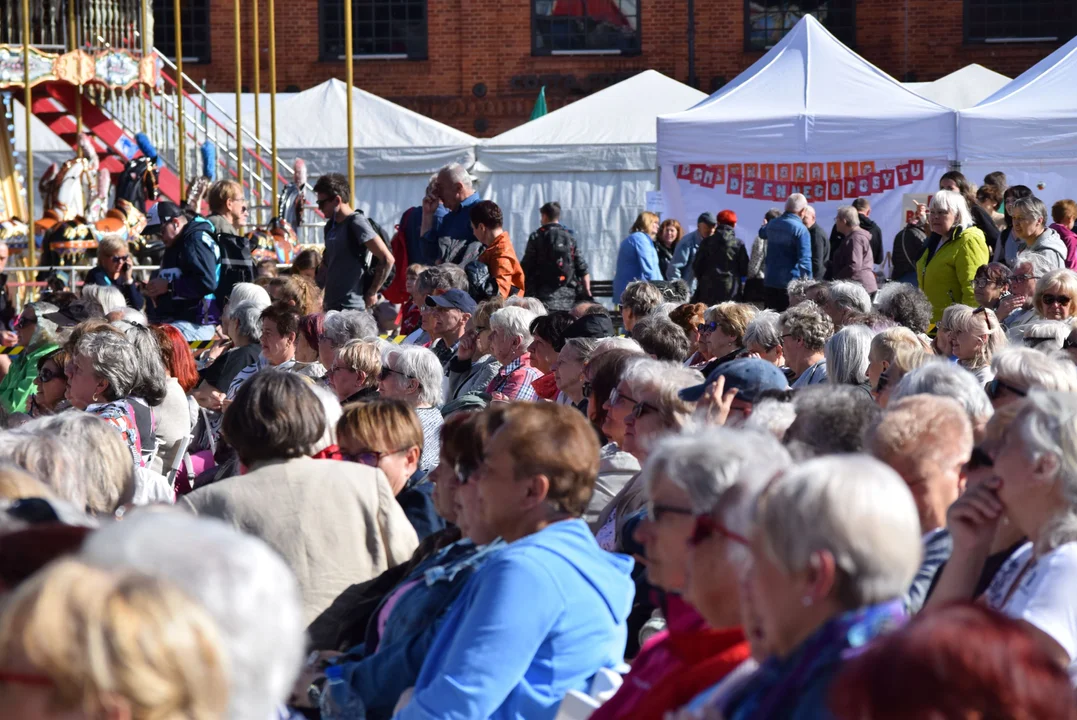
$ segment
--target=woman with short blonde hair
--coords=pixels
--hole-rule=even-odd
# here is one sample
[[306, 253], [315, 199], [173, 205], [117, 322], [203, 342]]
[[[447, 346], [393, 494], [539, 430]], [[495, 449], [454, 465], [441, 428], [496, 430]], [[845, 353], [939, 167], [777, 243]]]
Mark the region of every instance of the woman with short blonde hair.
[[1058, 269], [1050, 272], [1041, 277], [1036, 285], [1033, 302], [1036, 312], [1041, 318], [1049, 320], [1067, 320], [1077, 315], [1077, 272], [1067, 269]]
[[659, 267], [659, 257], [654, 242], [659, 228], [659, 219], [656, 214], [642, 211], [630, 229], [630, 233], [621, 243], [619, 247], [613, 284], [613, 296], [615, 301], [619, 300], [630, 282], [639, 280], [650, 281], [660, 281], [664, 279]]
[[366, 401], [377, 397], [379, 377], [382, 367], [381, 352], [375, 343], [363, 340], [351, 340], [335, 352], [332, 364], [328, 369], [327, 378], [342, 404]]
[[105, 571], [71, 560], [60, 560], [20, 585], [9, 597], [0, 618], [0, 666], [6, 669], [4, 683], [17, 686], [20, 692], [6, 694], [4, 709], [9, 717], [33, 718], [43, 706], [60, 713], [85, 713], [84, 717], [125, 717], [134, 720], [221, 720], [227, 711], [229, 669], [218, 629], [206, 611], [168, 582], [131, 571]]
[[974, 310], [961, 304], [955, 312], [951, 325], [952, 354], [957, 358], [960, 365], [974, 374], [982, 385], [990, 382], [994, 375], [990, 364], [995, 353], [1007, 344], [1006, 334], [993, 310], [981, 307]]
[[704, 315], [704, 325], [701, 331], [700, 344], [706, 344], [713, 359], [703, 370], [704, 375], [708, 375], [713, 369], [722, 363], [734, 359], [743, 353], [745, 346], [744, 341], [748, 326], [758, 313], [758, 308], [747, 303], [725, 302], [708, 308]]

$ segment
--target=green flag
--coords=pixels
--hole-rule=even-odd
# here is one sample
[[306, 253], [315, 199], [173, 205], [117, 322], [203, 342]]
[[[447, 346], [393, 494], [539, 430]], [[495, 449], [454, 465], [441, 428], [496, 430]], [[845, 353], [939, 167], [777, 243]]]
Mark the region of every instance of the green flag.
[[529, 120], [534, 120], [548, 114], [545, 92], [545, 86], [542, 86], [539, 93]]

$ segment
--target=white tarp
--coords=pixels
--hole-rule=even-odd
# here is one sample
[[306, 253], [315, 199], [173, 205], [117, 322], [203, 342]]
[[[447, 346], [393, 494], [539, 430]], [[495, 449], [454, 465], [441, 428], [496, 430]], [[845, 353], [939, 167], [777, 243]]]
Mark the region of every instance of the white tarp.
[[1011, 78], [974, 63], [960, 69], [932, 82], [903, 83], [905, 87], [919, 95], [946, 107], [960, 110], [973, 107], [1011, 82]]
[[963, 164], [977, 165], [987, 163], [1007, 172], [1019, 165], [1029, 166], [1029, 172], [1039, 172], [1041, 167], [1060, 165], [1065, 168], [1051, 168], [1053, 172], [1061, 172], [1072, 180], [1077, 173], [1077, 101], [1073, 98], [1077, 84], [1077, 36], [978, 105], [961, 112], [958, 130], [957, 159]]
[[650, 69], [479, 144], [475, 169], [483, 198], [495, 200], [505, 212], [505, 227], [521, 257], [529, 234], [539, 225], [539, 208], [548, 201], [559, 201], [563, 209], [562, 223], [574, 230], [578, 243], [595, 279], [612, 279], [618, 247], [638, 213], [644, 209], [647, 191], [655, 191], [657, 180], [655, 119], [658, 113], [685, 109], [705, 98], [705, 94]]
[[829, 233], [838, 207], [864, 195], [873, 203], [872, 218], [881, 226], [887, 251], [905, 219], [902, 207], [905, 196], [932, 193], [947, 168], [955, 146], [955, 111], [917, 95], [843, 45], [812, 16], [805, 16], [778, 44], [732, 82], [688, 111], [658, 117], [658, 158], [667, 217], [677, 218], [686, 228], [694, 228], [697, 216], [704, 211], [735, 210], [743, 228], [737, 233], [749, 243], [768, 208], [782, 206], [787, 195], [798, 190], [809, 196], [820, 223]]

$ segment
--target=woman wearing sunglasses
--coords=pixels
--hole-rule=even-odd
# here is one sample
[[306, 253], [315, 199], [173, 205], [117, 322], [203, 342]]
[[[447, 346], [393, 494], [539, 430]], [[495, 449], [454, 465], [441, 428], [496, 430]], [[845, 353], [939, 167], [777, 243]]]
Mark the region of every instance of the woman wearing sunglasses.
[[33, 418], [55, 414], [69, 407], [65, 398], [67, 379], [64, 368], [68, 360], [67, 354], [60, 348], [42, 357], [37, 363], [38, 373], [34, 381], [36, 388], [35, 394], [31, 395], [28, 407], [28, 413]]
[[421, 447], [422, 451], [418, 469], [429, 470], [437, 465], [440, 448], [440, 429], [443, 423], [440, 408], [443, 402], [443, 388], [444, 372], [437, 356], [427, 348], [414, 345], [404, 345], [386, 353], [379, 378], [379, 393], [384, 398], [401, 400], [414, 409], [422, 426], [424, 441]]
[[413, 409], [402, 400], [379, 399], [348, 406], [337, 425], [337, 442], [345, 459], [382, 470], [400, 505], [415, 529], [420, 541], [445, 527], [445, 520], [437, 513], [433, 500], [434, 485], [418, 467], [423, 445], [423, 431], [418, 417]]
[[615, 718], [661, 719], [734, 671], [754, 668], [742, 623], [736, 584], [740, 573], [738, 544], [746, 544], [743, 523], [735, 523], [736, 531], [728, 530], [725, 516], [751, 496], [751, 490], [790, 463], [789, 455], [774, 438], [760, 434], [721, 428], [710, 428], [669, 437], [659, 443], [641, 472], [647, 500], [647, 514], [635, 533], [645, 548], [647, 580], [666, 594], [662, 602], [668, 630], [650, 639], [636, 658], [620, 690], [592, 716], [592, 720], [609, 720]]
[[1061, 362], [1039, 351], [1030, 348], [1014, 347], [1005, 349], [997, 354], [992, 361], [993, 378], [986, 386], [987, 393], [996, 411], [1005, 406], [1020, 402], [1034, 388], [1054, 392], [1077, 392], [1077, 369], [1071, 362]]
[[133, 273], [134, 261], [129, 252], [128, 242], [124, 237], [106, 236], [100, 240], [97, 250], [97, 265], [88, 272], [85, 278], [85, 284], [93, 286], [111, 286], [117, 288], [122, 294], [128, 306], [141, 311], [146, 304], [134, 280]]
[[1077, 272], [1066, 269], [1060, 269], [1048, 273], [1041, 278], [1036, 285], [1033, 301], [1033, 305], [1039, 317], [1048, 320], [1067, 321], [1077, 313]]
[[38, 302], [26, 305], [15, 324], [18, 345], [24, 347], [23, 351], [12, 360], [10, 368], [0, 383], [0, 405], [8, 414], [26, 412], [29, 406], [30, 397], [37, 391], [36, 377], [38, 373], [38, 364], [41, 359], [57, 351], [56, 336], [57, 324], [44, 316], [57, 311], [57, 307], [48, 303]]

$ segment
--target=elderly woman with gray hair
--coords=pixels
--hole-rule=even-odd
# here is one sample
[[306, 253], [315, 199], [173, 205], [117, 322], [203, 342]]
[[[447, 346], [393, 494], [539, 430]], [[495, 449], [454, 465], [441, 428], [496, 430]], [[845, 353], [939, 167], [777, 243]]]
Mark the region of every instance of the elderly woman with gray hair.
[[870, 295], [876, 293], [878, 286], [874, 271], [874, 262], [871, 245], [871, 234], [861, 227], [858, 210], [850, 205], [837, 208], [835, 227], [844, 238], [832, 252], [831, 258], [833, 277], [839, 280], [851, 280], [861, 284]]
[[753, 529], [742, 540], [751, 558], [740, 586], [740, 603], [752, 616], [746, 623], [750, 638], [767, 658], [757, 671], [716, 703], [722, 717], [731, 720], [754, 718], [829, 718], [827, 693], [847, 654], [904, 622], [902, 598], [921, 563], [920, 523], [914, 500], [903, 480], [891, 468], [868, 456], [852, 455], [813, 459], [771, 479], [754, 500]]
[[1013, 233], [1020, 239], [1030, 252], [1042, 255], [1047, 259], [1052, 271], [1066, 268], [1067, 247], [1057, 232], [1049, 227], [1051, 217], [1045, 204], [1038, 198], [1033, 196], [1014, 200], [1008, 210], [1013, 223]]
[[0, 405], [6, 413], [19, 413], [27, 411], [30, 398], [36, 391], [35, 379], [38, 373], [38, 361], [58, 349], [56, 338], [57, 324], [45, 316], [58, 311], [57, 307], [48, 303], [37, 302], [26, 305], [15, 323], [18, 342], [24, 349], [12, 362], [7, 374], [0, 383]]
[[1028, 542], [1010, 556], [995, 575], [981, 598], [988, 606], [1022, 622], [1036, 640], [1069, 674], [1072, 683], [1077, 676], [1077, 625], [1073, 620], [1073, 589], [1077, 583], [1077, 393], [1033, 391], [1023, 400], [994, 457], [994, 476], [969, 488], [949, 509], [947, 525], [953, 535], [954, 551], [935, 589], [939, 601], [970, 600], [1000, 523], [1006, 518], [1028, 538]]
[[133, 404], [129, 396], [140, 377], [138, 356], [132, 343], [118, 333], [102, 331], [85, 334], [77, 343], [67, 372], [68, 380], [67, 399], [76, 408], [96, 415], [116, 428], [121, 434], [131, 454], [135, 466], [143, 466], [141, 438]]
[[946, 308], [955, 302], [974, 307], [978, 306], [973, 285], [975, 274], [980, 266], [988, 264], [990, 256], [983, 231], [975, 226], [966, 201], [960, 193], [942, 189], [932, 197], [929, 212], [929, 221], [932, 234], [917, 264], [917, 275], [920, 287], [931, 301], [933, 309], [933, 321], [937, 322]]
[[443, 371], [440, 360], [433, 352], [426, 348], [414, 345], [395, 347], [386, 354], [379, 378], [379, 392], [381, 396], [405, 401], [417, 412], [423, 431], [424, 441], [419, 470], [428, 471], [437, 465], [440, 452], [440, 431], [444, 421], [440, 410], [443, 400]]
[[995, 410], [1007, 405], [1019, 402], [1034, 389], [1056, 392], [1077, 392], [1077, 369], [1065, 356], [1053, 357], [1033, 349], [1016, 347], [1005, 349], [993, 357], [992, 364], [994, 377], [987, 387], [987, 393]]
[[756, 666], [744, 631], [737, 587], [740, 565], [736, 561], [736, 538], [746, 535], [744, 523], [732, 517], [772, 476], [790, 464], [789, 455], [774, 437], [740, 430], [709, 428], [667, 437], [658, 443], [641, 472], [647, 500], [647, 512], [635, 534], [646, 550], [648, 581], [667, 593], [663, 605], [669, 633], [648, 643], [635, 660], [619, 691], [592, 715], [593, 720], [620, 718], [659, 718], [687, 704], [698, 694], [733, 674], [750, 673]]
[[851, 325], [843, 328], [828, 340], [823, 353], [827, 364], [827, 382], [832, 385], [850, 385], [861, 389], [871, 398], [871, 389], [868, 378], [871, 344], [875, 334], [870, 328], [862, 325]]
[[950, 397], [958, 401], [966, 411], [973, 426], [975, 436], [978, 440], [982, 438], [988, 422], [995, 413], [990, 400], [984, 389], [973, 374], [958, 365], [942, 360], [930, 360], [905, 375], [889, 394], [889, 402], [895, 402], [904, 397], [919, 394], [929, 394]]
[[262, 333], [261, 314], [268, 305], [256, 300], [236, 302], [234, 296], [222, 315], [221, 326], [232, 345], [210, 365], [200, 371], [201, 382], [193, 394], [200, 406], [212, 411], [221, 411], [226, 392], [238, 373], [258, 360], [261, 350], [260, 342]]

